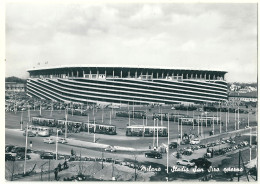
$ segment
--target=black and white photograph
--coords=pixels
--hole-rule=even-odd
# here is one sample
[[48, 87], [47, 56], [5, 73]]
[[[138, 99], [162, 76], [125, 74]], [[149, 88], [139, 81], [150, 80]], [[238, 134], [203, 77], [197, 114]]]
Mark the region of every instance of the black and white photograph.
[[5, 169], [5, 181], [32, 182], [72, 182], [76, 181], [117, 182], [203, 182], [257, 182], [258, 158], [258, 3], [253, 1], [246, 3], [189, 2], [131, 1], [122, 2], [104, 1], [20, 1], [7, 1], [5, 3], [5, 54], [4, 58], [5, 94], [5, 130]]

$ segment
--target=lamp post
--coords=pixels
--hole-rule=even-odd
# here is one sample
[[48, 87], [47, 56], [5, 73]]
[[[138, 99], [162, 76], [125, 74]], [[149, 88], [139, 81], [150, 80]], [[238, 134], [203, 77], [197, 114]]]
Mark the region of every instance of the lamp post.
[[56, 160], [58, 160], [58, 129], [57, 129], [56, 142]]
[[27, 149], [28, 135], [28, 122], [30, 122], [30, 107], [28, 104], [28, 120], [26, 130], [26, 138], [25, 149], [25, 153], [24, 168], [24, 176], [26, 173], [26, 167], [27, 153]]

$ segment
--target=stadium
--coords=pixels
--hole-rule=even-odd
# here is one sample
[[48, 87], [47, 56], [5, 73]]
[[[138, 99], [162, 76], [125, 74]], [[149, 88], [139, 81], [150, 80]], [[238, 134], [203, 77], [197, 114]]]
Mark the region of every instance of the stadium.
[[27, 95], [55, 101], [82, 103], [104, 103], [127, 104], [168, 104], [191, 103], [213, 103], [227, 100], [227, 83], [225, 80], [226, 71], [206, 70], [176, 69], [172, 68], [130, 66], [114, 66], [82, 65], [78, 66], [64, 66], [52, 67], [36, 68], [28, 70], [29, 76], [27, 83]]

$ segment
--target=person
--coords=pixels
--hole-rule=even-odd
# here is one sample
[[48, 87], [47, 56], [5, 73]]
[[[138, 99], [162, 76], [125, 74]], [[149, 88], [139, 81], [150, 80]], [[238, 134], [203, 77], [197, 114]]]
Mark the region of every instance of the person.
[[58, 168], [55, 168], [54, 173], [56, 182], [57, 180], [58, 182]]
[[74, 151], [72, 147], [71, 152], [71, 156], [75, 155], [74, 154]]
[[60, 162], [58, 165], [58, 168], [59, 172], [62, 171]]
[[67, 161], [66, 159], [64, 163], [63, 166], [64, 164], [64, 169], [67, 169], [68, 168]]

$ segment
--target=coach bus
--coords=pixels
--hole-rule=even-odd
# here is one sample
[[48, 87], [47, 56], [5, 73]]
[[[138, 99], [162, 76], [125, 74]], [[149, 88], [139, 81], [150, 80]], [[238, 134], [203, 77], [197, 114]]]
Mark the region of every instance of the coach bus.
[[43, 126], [54, 127], [56, 126], [56, 122], [55, 119], [52, 119], [40, 117], [32, 117], [32, 118], [31, 120], [33, 125], [38, 125]]
[[158, 129], [158, 136], [162, 137], [166, 137], [168, 136], [167, 127], [161, 126], [149, 126], [137, 125], [133, 125], [131, 126], [127, 126], [126, 129], [126, 136], [141, 136], [150, 137], [156, 135], [157, 135], [157, 127]]

